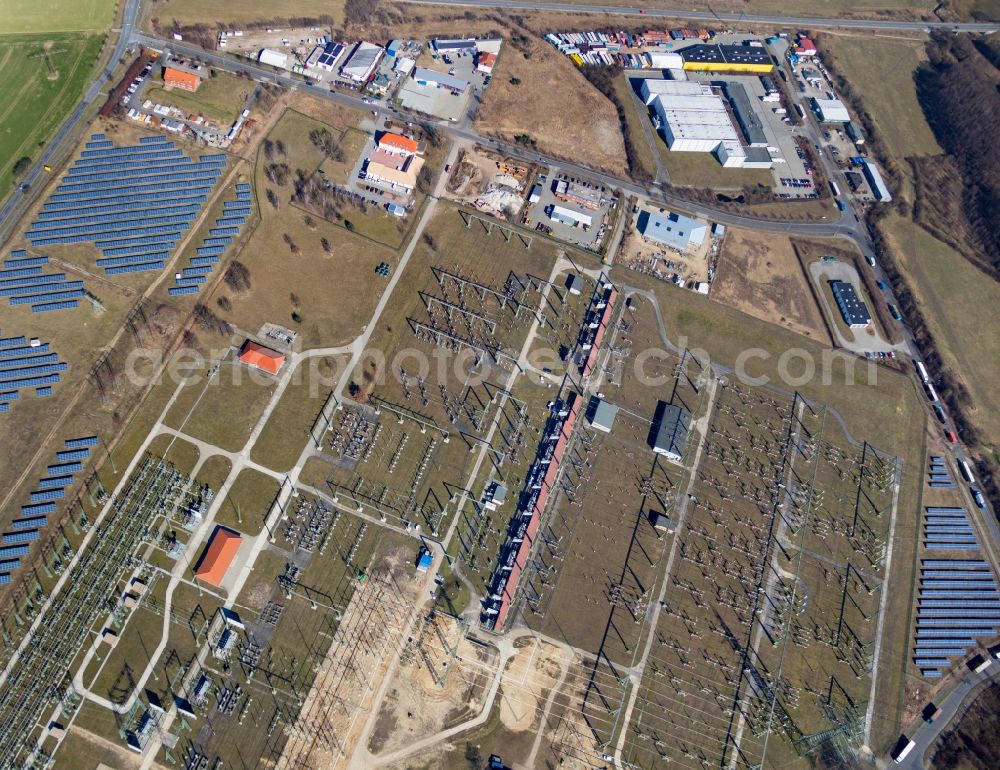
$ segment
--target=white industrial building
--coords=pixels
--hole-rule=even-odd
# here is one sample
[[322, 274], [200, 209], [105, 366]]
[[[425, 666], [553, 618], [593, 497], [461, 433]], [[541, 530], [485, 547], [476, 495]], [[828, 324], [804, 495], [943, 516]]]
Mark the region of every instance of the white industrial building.
[[645, 104], [650, 106], [660, 95], [671, 96], [681, 96], [712, 95], [711, 87], [697, 82], [687, 81], [667, 80], [655, 78], [642, 79], [640, 94]]
[[851, 119], [848, 111], [844, 104], [839, 99], [817, 99], [813, 98], [813, 107], [820, 122], [825, 123], [849, 123]]
[[649, 67], [655, 69], [683, 69], [683, 58], [679, 53], [667, 52], [656, 52], [652, 51], [645, 54], [649, 63]]
[[652, 103], [660, 120], [660, 127], [669, 149], [678, 152], [711, 152], [724, 167], [741, 167], [746, 159], [746, 153], [741, 143], [738, 131], [733, 124], [722, 98], [714, 95], [686, 96], [668, 96], [661, 95]]
[[592, 216], [579, 212], [554, 204], [548, 207], [547, 214], [550, 219], [572, 226], [579, 224], [585, 227], [590, 227], [592, 224]]
[[362, 40], [357, 45], [349, 57], [341, 68], [341, 74], [347, 79], [361, 83], [368, 80], [376, 68], [384, 52], [382, 47]]
[[287, 64], [288, 58], [285, 53], [265, 48], [260, 50], [257, 58], [260, 63], [284, 69], [287, 69]]
[[862, 171], [870, 186], [875, 199], [884, 202], [891, 202], [892, 197], [877, 167], [870, 160], [865, 159], [862, 165]]

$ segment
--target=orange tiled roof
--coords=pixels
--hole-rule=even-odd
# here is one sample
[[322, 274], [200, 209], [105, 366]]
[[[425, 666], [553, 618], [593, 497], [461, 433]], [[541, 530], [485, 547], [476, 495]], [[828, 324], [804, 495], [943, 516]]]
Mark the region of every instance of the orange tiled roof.
[[196, 89], [200, 83], [200, 79], [197, 75], [184, 71], [166, 67], [163, 73], [163, 79], [165, 84], [192, 89]]
[[412, 153], [416, 153], [418, 149], [418, 143], [412, 139], [396, 134], [387, 132], [382, 135], [379, 140], [379, 144], [394, 148], [400, 150]]
[[285, 355], [276, 351], [249, 340], [247, 340], [242, 347], [239, 358], [242, 362], [276, 375], [285, 362]]
[[206, 582], [216, 586], [220, 586], [240, 546], [242, 539], [240, 533], [218, 526], [215, 531], [195, 571], [195, 575]]

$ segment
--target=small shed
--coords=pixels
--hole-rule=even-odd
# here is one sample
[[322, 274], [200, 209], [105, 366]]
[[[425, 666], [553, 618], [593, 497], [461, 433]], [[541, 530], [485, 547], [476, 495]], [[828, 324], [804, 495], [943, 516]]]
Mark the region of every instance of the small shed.
[[583, 282], [580, 276], [574, 273], [571, 273], [566, 280], [566, 286], [570, 294], [579, 296], [582, 292]]
[[425, 548], [422, 548], [417, 560], [417, 564], [416, 567], [418, 572], [423, 573], [427, 572], [433, 564], [433, 557], [429, 550]]
[[649, 515], [650, 522], [654, 528], [671, 535], [675, 532], [676, 526], [672, 518], [661, 512], [651, 511]]
[[591, 401], [588, 410], [588, 416], [592, 427], [606, 433], [610, 433], [613, 427], [619, 408], [615, 405], [607, 401], [594, 397]]

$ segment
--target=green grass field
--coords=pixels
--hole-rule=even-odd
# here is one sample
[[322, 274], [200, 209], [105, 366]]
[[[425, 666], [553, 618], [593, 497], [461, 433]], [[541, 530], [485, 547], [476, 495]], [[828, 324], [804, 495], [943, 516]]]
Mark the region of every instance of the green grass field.
[[908, 220], [895, 217], [888, 220], [885, 229], [894, 244], [909, 285], [914, 292], [926, 320], [937, 342], [937, 348], [948, 367], [966, 383], [974, 402], [969, 415], [995, 443], [1000, 433], [1000, 397], [995, 386], [1000, 358], [1000, 331], [996, 323], [997, 308], [1000, 303], [1000, 285], [987, 279], [963, 257]]
[[217, 70], [215, 76], [205, 78], [196, 92], [192, 93], [178, 89], [166, 90], [160, 81], [145, 92], [144, 96], [158, 103], [169, 104], [192, 113], [198, 113], [209, 119], [213, 118], [225, 123], [235, 120], [245, 106], [246, 98], [252, 90], [253, 83]]
[[90, 32], [105, 31], [112, 22], [117, 0], [4, 0], [0, 5], [0, 30], [5, 34], [30, 33]]
[[827, 35], [824, 42], [834, 53], [834, 65], [836, 70], [846, 76], [857, 90], [889, 149], [900, 162], [909, 155], [933, 155], [942, 152], [925, 120], [916, 95], [913, 74], [920, 62], [923, 50], [923, 41], [891, 40], [870, 37]]
[[705, 187], [726, 190], [738, 190], [748, 186], [764, 185], [769, 188], [775, 183], [771, 171], [760, 169], [736, 169], [723, 167], [712, 154], [699, 152], [670, 152], [662, 138], [658, 135], [657, 148], [665, 163], [671, 184], [680, 186]]
[[[14, 184], [12, 169], [22, 156], [37, 160], [40, 149], [55, 131], [83, 94], [103, 43], [103, 35], [58, 34], [54, 35], [0, 35], [0, 71], [4, 75], [0, 90], [0, 197], [4, 197]], [[49, 70], [42, 52], [46, 47], [49, 51], [49, 60], [56, 74], [55, 79], [49, 79]], [[11, 27], [3, 22], [6, 4], [0, 4], [0, 30], [7, 31]]]

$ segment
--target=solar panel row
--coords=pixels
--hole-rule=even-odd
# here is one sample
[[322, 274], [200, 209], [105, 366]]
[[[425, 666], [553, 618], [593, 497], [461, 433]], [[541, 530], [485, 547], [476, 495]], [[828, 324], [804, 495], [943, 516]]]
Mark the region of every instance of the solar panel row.
[[30, 257], [15, 259], [6, 259], [3, 264], [5, 268], [27, 267], [30, 266], [46, 264], [48, 261], [48, 256], [38, 256], [36, 257]]
[[180, 286], [168, 287], [168, 296], [180, 296], [184, 295], [195, 294], [199, 292], [200, 288], [195, 285], [184, 285]]
[[48, 312], [76, 308], [79, 304], [76, 299], [57, 302], [51, 302], [31, 306], [32, 313], [37, 313]]
[[96, 436], [85, 436], [65, 440], [65, 446], [69, 449], [74, 449], [86, 447], [93, 447], [98, 445], [100, 439]]
[[162, 259], [155, 261], [107, 268], [106, 273], [110, 275], [115, 274], [121, 274], [163, 269], [165, 263]]

